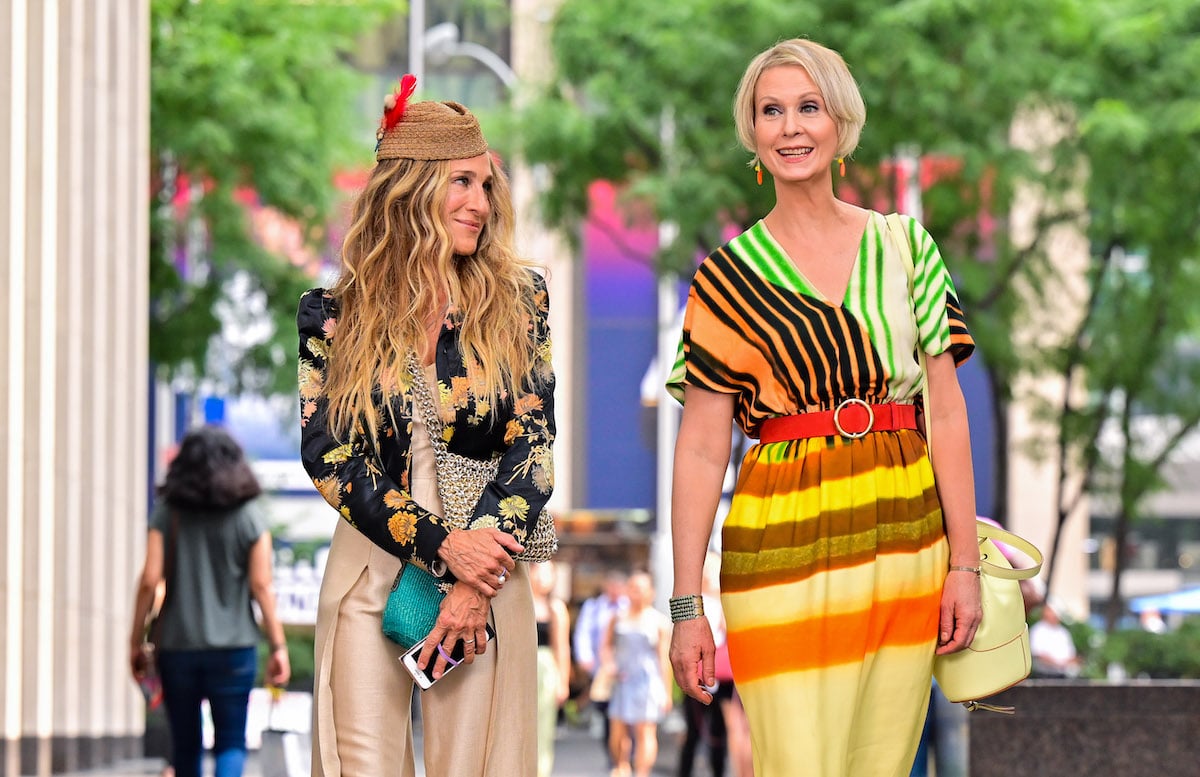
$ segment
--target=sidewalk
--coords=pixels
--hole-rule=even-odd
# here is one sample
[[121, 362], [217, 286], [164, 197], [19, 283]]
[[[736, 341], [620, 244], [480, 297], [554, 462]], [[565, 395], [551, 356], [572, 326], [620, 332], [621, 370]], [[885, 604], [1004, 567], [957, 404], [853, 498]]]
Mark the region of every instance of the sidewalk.
[[[557, 731], [553, 777], [609, 777], [603, 749], [599, 741], [584, 728], [561, 725]], [[163, 764], [161, 758], [124, 761], [105, 769], [65, 773], [62, 777], [158, 777]], [[683, 735], [677, 731], [681, 722], [672, 717], [660, 730], [660, 750], [654, 771], [656, 775], [675, 775], [679, 745]], [[243, 777], [264, 777], [258, 751], [251, 750]], [[697, 758], [696, 777], [707, 777], [708, 773], [702, 758]], [[417, 777], [424, 777], [425, 773], [418, 757]], [[420, 746], [418, 738], [416, 746], [419, 756]], [[206, 767], [211, 775], [211, 761]]]

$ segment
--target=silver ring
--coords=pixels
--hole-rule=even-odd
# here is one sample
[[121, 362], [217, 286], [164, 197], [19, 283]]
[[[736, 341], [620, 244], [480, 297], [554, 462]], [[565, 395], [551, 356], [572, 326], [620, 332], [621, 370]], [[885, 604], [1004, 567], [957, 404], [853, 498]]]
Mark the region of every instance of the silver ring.
[[465, 646], [466, 645], [474, 645], [475, 643], [475, 639], [473, 638], [468, 640], [463, 640]]

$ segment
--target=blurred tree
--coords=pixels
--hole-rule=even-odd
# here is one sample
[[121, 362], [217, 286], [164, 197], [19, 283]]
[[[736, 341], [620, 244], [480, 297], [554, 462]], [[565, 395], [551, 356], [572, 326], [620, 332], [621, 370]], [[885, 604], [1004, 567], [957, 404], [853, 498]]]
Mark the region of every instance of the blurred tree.
[[[924, 222], [936, 238], [954, 274], [994, 392], [996, 517], [1003, 520], [1007, 509], [1007, 402], [1024, 353], [1013, 344], [1014, 323], [1028, 308], [1053, 304], [1058, 270], [1049, 260], [1045, 244], [1057, 223], [1079, 223], [1084, 215], [1066, 194], [1079, 188], [1078, 168], [1054, 164], [1071, 150], [1066, 136], [1045, 136], [1021, 147], [1012, 142], [1011, 129], [1019, 118], [1042, 114], [1062, 123], [1088, 86], [1088, 72], [1075, 54], [1091, 35], [1086, 4], [1079, 0], [1013, 0], [1004, 4], [942, 0], [855, 0], [842, 3], [704, 0], [649, 4], [635, 0], [565, 0], [554, 22], [552, 41], [557, 73], [542, 94], [530, 95], [514, 130], [527, 160], [549, 168], [543, 205], [549, 221], [572, 230], [587, 213], [587, 185], [600, 178], [623, 185], [626, 196], [679, 227], [679, 237], [655, 256], [659, 269], [689, 275], [697, 257], [719, 245], [729, 224], [745, 228], [766, 213], [774, 196], [769, 183], [759, 188], [735, 137], [730, 104], [740, 75], [753, 55], [784, 37], [809, 36], [842, 52], [859, 82], [868, 108], [868, 122], [843, 185], [854, 188], [868, 205], [895, 208], [894, 159], [899, 152], [940, 161], [938, 179], [924, 194]], [[1006, 222], [1022, 184], [1037, 182], [1039, 204], [1021, 241], [1015, 243]], [[669, 147], [664, 145], [663, 118], [674, 124]]]
[[286, 258], [267, 252], [251, 234], [246, 205], [248, 199], [296, 221], [318, 253], [335, 193], [333, 175], [340, 166], [369, 161], [366, 143], [350, 144], [361, 137], [355, 98], [363, 92], [362, 76], [341, 59], [360, 33], [406, 7], [403, 0], [355, 0], [351, 13], [342, 0], [277, 0], [261, 3], [225, 2], [221, 0], [151, 0], [151, 148], [152, 168], [150, 352], [152, 360], [167, 372], [215, 377], [207, 362], [210, 346], [222, 329], [218, 309], [225, 304], [235, 317], [252, 307], [263, 330], [238, 347], [225, 350], [230, 362], [214, 365], [232, 389], [291, 390], [294, 383], [292, 330], [297, 298], [313, 278]]
[[[1200, 295], [1200, 162], [1196, 152], [1200, 133], [1200, 6], [1192, 0], [1110, 0], [1090, 6], [1095, 31], [1081, 55], [1091, 75], [1078, 106], [1078, 152], [1088, 168], [1083, 196], [1089, 212], [1089, 233], [1096, 257], [1091, 267], [1085, 316], [1071, 338], [1050, 357], [1069, 379], [1057, 414], [1061, 416], [1059, 520], [1052, 549], [1057, 548], [1064, 523], [1085, 494], [1103, 496], [1114, 512], [1115, 563], [1105, 618], [1110, 632], [1125, 609], [1119, 582], [1128, 564], [1130, 526], [1141, 516], [1146, 497], [1164, 486], [1162, 470], [1183, 441], [1200, 427], [1200, 325], [1194, 300]], [[1068, 488], [1070, 468], [1083, 473], [1082, 481]]]

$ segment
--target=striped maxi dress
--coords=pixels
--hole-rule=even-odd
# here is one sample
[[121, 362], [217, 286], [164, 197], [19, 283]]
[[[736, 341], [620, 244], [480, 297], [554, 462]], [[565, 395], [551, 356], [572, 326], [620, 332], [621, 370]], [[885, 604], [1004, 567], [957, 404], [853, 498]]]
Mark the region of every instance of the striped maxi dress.
[[[913, 761], [928, 703], [941, 593], [949, 558], [942, 517], [923, 438], [916, 431], [876, 432], [854, 440], [837, 436], [753, 445], [746, 453], [722, 533], [721, 589], [735, 682], [749, 717], [757, 777], [906, 777]], [[765, 418], [834, 408], [847, 397], [871, 403], [912, 402], [922, 386], [916, 342], [931, 356], [950, 350], [958, 364], [974, 350], [952, 282], [932, 238], [914, 219], [900, 217], [912, 249], [911, 272], [881, 213], [870, 212], [845, 297], [839, 306], [823, 298], [798, 270], [761, 220], [709, 256], [698, 268], [690, 288], [681, 343], [667, 389], [682, 402], [684, 384], [735, 396], [735, 422], [753, 439]]]

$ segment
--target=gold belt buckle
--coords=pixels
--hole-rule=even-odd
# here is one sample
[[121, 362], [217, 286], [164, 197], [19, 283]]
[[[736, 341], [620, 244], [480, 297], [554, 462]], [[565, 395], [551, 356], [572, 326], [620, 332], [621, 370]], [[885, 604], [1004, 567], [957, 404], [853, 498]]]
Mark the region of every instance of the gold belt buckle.
[[[858, 398], [848, 398], [840, 403], [833, 411], [833, 422], [836, 429], [841, 436], [848, 439], [858, 439], [863, 437], [873, 429], [875, 419], [873, 410], [870, 404]], [[868, 423], [866, 428], [860, 432], [847, 432], [842, 426], [840, 422], [840, 414], [846, 407], [852, 405], [860, 405], [867, 411], [868, 417]]]

